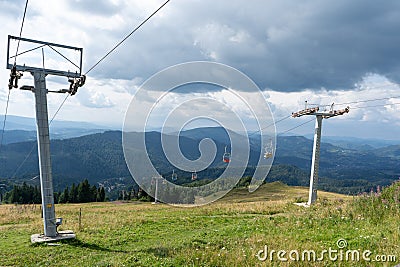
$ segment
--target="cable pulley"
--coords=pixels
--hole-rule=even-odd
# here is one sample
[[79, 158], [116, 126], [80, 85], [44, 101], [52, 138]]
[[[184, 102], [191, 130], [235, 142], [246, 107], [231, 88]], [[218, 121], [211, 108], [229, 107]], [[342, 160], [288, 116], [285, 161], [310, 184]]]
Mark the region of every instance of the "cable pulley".
[[82, 75], [78, 78], [70, 78], [69, 77], [68, 82], [70, 82], [70, 85], [68, 93], [72, 96], [76, 94], [79, 87], [81, 87], [85, 84], [86, 78], [86, 76], [84, 75]]
[[8, 87], [10, 91], [13, 88], [18, 88], [18, 81], [23, 75], [24, 74], [18, 71], [17, 71], [16, 67], [15, 63], [14, 65], [11, 69], [10, 77]]

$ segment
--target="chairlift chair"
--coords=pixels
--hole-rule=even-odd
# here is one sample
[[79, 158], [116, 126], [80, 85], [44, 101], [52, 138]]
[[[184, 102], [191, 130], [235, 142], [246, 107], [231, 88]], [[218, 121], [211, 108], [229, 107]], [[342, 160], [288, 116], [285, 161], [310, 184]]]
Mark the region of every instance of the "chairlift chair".
[[267, 159], [272, 158], [274, 152], [273, 149], [272, 140], [270, 140], [270, 144], [265, 147], [264, 158]]
[[192, 179], [191, 177], [192, 181], [197, 180], [197, 174], [195, 170], [192, 174]]
[[173, 172], [171, 176], [171, 179], [174, 181], [178, 180], [177, 179], [177, 175], [173, 169]]

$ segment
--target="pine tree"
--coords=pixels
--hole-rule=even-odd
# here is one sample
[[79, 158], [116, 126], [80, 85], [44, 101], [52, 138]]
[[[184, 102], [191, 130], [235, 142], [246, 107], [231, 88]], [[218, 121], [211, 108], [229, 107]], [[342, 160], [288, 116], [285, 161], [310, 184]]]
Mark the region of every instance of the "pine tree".
[[42, 203], [41, 202], [41, 194], [40, 190], [38, 186], [35, 186], [33, 196], [33, 203], [38, 204]]
[[71, 203], [76, 203], [78, 202], [77, 195], [77, 189], [74, 183], [73, 182], [69, 196], [69, 199]]
[[104, 187], [101, 187], [100, 190], [99, 196], [99, 200], [100, 202], [104, 202], [105, 200], [105, 191]]
[[66, 187], [63, 192], [63, 194], [62, 192], [59, 198], [59, 203], [68, 203], [69, 201], [69, 191], [68, 187]]
[[78, 185], [77, 190], [77, 202], [79, 203], [83, 203], [90, 202], [91, 200], [91, 194], [90, 185], [87, 179], [86, 179]]
[[98, 201], [97, 192], [98, 191], [96, 186], [94, 184], [90, 189], [90, 200], [88, 201], [92, 202], [96, 202]]

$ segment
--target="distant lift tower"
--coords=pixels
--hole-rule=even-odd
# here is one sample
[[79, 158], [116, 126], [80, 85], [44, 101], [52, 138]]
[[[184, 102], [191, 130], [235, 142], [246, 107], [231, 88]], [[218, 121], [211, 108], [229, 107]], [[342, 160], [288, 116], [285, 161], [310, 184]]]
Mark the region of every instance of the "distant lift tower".
[[[82, 64], [82, 48], [74, 47], [11, 36], [8, 36], [7, 64], [7, 68], [11, 70], [9, 85], [9, 89], [18, 88], [18, 79], [22, 76], [22, 72], [30, 72], [34, 79], [34, 86], [23, 86], [19, 89], [32, 91], [35, 95], [36, 111], [37, 133], [38, 149], [42, 203], [42, 208], [44, 227], [44, 235], [34, 235], [30, 238], [32, 242], [39, 242], [54, 241], [59, 239], [74, 238], [75, 236], [72, 232], [66, 233], [57, 232], [57, 227], [62, 223], [62, 219], [55, 216], [54, 198], [50, 152], [50, 145], [48, 115], [47, 100], [47, 92], [62, 93], [67, 93], [74, 95], [79, 87], [83, 86], [85, 80], [85, 76], [81, 74]], [[51, 49], [48, 51], [54, 51], [72, 64], [77, 68], [77, 72], [64, 71], [53, 69], [48, 69], [44, 67], [44, 62], [42, 67], [22, 65], [18, 65], [16, 61], [17, 57], [33, 51], [42, 48], [42, 56], [44, 61], [44, 48]], [[46, 75], [54, 75], [67, 77], [70, 84], [69, 89], [64, 89], [57, 91], [51, 91], [46, 88]], [[63, 49], [66, 50], [73, 50], [79, 54], [79, 62], [76, 64], [58, 51]], [[25, 51], [10, 56], [10, 47], [13, 41], [17, 41], [19, 46], [20, 42], [25, 44]], [[9, 62], [14, 59], [14, 64]]]
[[319, 107], [309, 108], [307, 106], [307, 101], [306, 106], [304, 110], [292, 113], [292, 117], [297, 118], [295, 117], [300, 117], [306, 115], [312, 115], [316, 116], [316, 120], [314, 137], [313, 150], [311, 170], [310, 180], [309, 197], [307, 205], [312, 205], [316, 201], [317, 197], [318, 175], [319, 168], [320, 150], [321, 133], [322, 125], [322, 119], [326, 119], [337, 116], [342, 115], [349, 112], [349, 107], [341, 110], [333, 110], [334, 103], [331, 107], [330, 111], [319, 112]]
[[162, 183], [162, 184], [166, 184], [167, 181], [161, 176], [157, 176], [152, 178], [152, 184], [156, 184], [155, 185], [154, 202], [151, 204], [158, 204], [159, 202], [158, 194], [159, 188], [159, 181], [163, 182]]

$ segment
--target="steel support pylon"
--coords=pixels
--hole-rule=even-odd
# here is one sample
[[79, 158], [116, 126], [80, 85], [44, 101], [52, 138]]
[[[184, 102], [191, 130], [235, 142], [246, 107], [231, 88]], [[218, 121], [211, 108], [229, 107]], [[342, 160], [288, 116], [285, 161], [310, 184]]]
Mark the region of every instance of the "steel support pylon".
[[157, 178], [156, 177], [155, 186], [155, 194], [154, 199], [155, 197], [154, 204], [156, 204], [158, 203], [158, 183], [159, 179]]
[[38, 151], [39, 161], [40, 179], [42, 202], [42, 209], [44, 225], [44, 235], [48, 237], [53, 237], [57, 236], [56, 221], [55, 215], [54, 198], [51, 163], [50, 152], [50, 146], [49, 129], [48, 116], [47, 101], [46, 76], [44, 72], [33, 72], [32, 74], [34, 78], [35, 90], [34, 88], [35, 97], [36, 113], [37, 131]]
[[317, 197], [318, 175], [319, 170], [320, 148], [321, 139], [322, 119], [323, 119], [322, 115], [317, 115], [316, 118], [315, 130], [314, 137], [313, 150], [312, 161], [311, 170], [310, 181], [309, 198], [307, 204], [310, 205], [314, 203], [316, 201]]
[[325, 119], [342, 115], [349, 112], [350, 108], [349, 107], [339, 110], [334, 110], [333, 108], [334, 104], [331, 105], [331, 110], [329, 111], [319, 112], [319, 107], [315, 107], [309, 108], [307, 106], [307, 100], [305, 109], [297, 112], [293, 112], [292, 115], [293, 118], [301, 117], [305, 115], [309, 115], [316, 116], [316, 120], [314, 136], [313, 151], [311, 170], [310, 181], [309, 198], [306, 206], [312, 205], [317, 199], [318, 174], [319, 170], [320, 149], [321, 139], [322, 121], [325, 117]]

